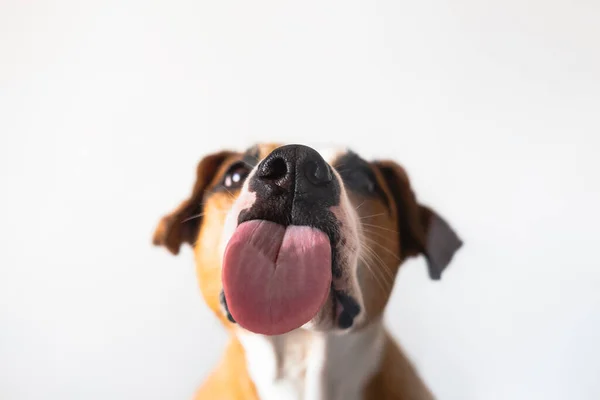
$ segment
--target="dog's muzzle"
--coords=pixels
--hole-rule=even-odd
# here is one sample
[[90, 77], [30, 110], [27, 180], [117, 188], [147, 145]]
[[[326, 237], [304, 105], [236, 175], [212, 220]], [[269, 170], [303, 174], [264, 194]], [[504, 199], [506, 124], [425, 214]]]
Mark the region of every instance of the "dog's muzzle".
[[224, 255], [223, 268], [224, 293], [222, 301], [229, 318], [236, 321], [243, 327], [256, 333], [279, 334], [298, 328], [313, 319], [332, 293], [344, 308], [339, 323], [342, 328], [348, 328], [360, 309], [343, 294], [333, 290], [332, 280], [342, 275], [338, 262], [341, 221], [331, 212], [340, 202], [341, 185], [328, 163], [314, 149], [299, 145], [288, 145], [276, 149], [260, 162], [246, 184], [247, 190], [255, 196], [255, 200], [250, 207], [240, 211], [238, 217], [238, 227], [229, 241]]

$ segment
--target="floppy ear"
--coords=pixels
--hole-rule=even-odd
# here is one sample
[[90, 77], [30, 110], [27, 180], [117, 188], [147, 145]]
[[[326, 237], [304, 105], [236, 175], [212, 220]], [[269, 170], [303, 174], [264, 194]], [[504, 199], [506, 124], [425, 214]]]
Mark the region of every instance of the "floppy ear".
[[398, 222], [400, 252], [403, 257], [408, 257], [422, 254], [426, 257], [430, 279], [439, 280], [443, 271], [448, 265], [456, 252], [464, 244], [447, 222], [433, 210], [417, 203], [415, 196], [410, 186], [408, 177], [404, 169], [396, 163], [391, 161], [375, 161], [375, 165], [381, 172], [392, 195], [395, 203]]
[[153, 244], [159, 246], [164, 246], [173, 254], [178, 254], [181, 244], [185, 242], [192, 245], [195, 241], [197, 236], [201, 221], [202, 203], [205, 190], [213, 179], [224, 160], [234, 153], [227, 150], [207, 156], [201, 160], [197, 167], [196, 180], [190, 197], [184, 201], [173, 211], [161, 219], [155, 231], [153, 238]]

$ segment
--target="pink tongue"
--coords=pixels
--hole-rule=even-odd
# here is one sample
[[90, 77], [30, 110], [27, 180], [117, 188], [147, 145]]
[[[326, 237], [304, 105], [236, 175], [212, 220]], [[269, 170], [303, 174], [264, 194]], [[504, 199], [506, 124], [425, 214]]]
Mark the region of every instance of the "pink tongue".
[[282, 334], [300, 327], [312, 319], [323, 305], [328, 295], [331, 282], [331, 249], [329, 239], [322, 231], [305, 226], [282, 226], [268, 221], [254, 220], [240, 224], [230, 240], [225, 251], [222, 278], [228, 310], [239, 325], [253, 332], [268, 335]]

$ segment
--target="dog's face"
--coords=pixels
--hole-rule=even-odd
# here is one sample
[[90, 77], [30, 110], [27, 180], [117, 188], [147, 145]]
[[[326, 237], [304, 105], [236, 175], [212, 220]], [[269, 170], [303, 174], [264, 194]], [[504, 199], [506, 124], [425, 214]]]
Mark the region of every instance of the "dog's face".
[[209, 306], [229, 328], [242, 327], [257, 333], [280, 334], [301, 327], [314, 330], [343, 332], [359, 328], [380, 317], [390, 296], [398, 268], [407, 257], [423, 254], [427, 259], [430, 277], [437, 280], [462, 243], [447, 223], [432, 210], [417, 203], [404, 170], [396, 163], [389, 161], [368, 162], [352, 151], [330, 152], [326, 155], [306, 146], [265, 144], [255, 146], [244, 152], [225, 151], [207, 156], [198, 164], [197, 177], [191, 196], [174, 211], [161, 220], [154, 236], [154, 244], [165, 246], [176, 255], [182, 243], [190, 243], [194, 248], [199, 282], [204, 297]]

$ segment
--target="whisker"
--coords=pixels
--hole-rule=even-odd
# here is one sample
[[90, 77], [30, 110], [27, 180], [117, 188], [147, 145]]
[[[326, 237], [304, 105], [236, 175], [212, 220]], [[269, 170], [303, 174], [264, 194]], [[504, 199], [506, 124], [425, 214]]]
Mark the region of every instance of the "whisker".
[[355, 208], [355, 212], [356, 211], [364, 204], [365, 204], [366, 200], [363, 201], [363, 202], [359, 204], [359, 206]]
[[384, 239], [392, 243], [396, 243], [396, 238], [394, 234], [394, 237], [389, 237], [389, 235], [387, 235], [381, 232], [374, 231], [368, 228], [363, 227], [363, 232], [371, 235], [375, 235], [379, 238]]
[[230, 191], [230, 190], [225, 187], [222, 188], [226, 190], [225, 191], [229, 194], [232, 199], [235, 199], [235, 194]]
[[[375, 251], [375, 256], [379, 259], [380, 259], [382, 263], [382, 267], [385, 268], [386, 271], [390, 277], [391, 279], [393, 276], [392, 272], [387, 266]], [[393, 253], [389, 250], [383, 246], [382, 247], [379, 243], [373, 242], [375, 244], [381, 247], [384, 251], [392, 256], [399, 261], [401, 260]]]
[[377, 214], [376, 214], [365, 216], [359, 218], [357, 219], [361, 220], [369, 218], [373, 218], [379, 216], [386, 215], [386, 213], [379, 213]]
[[396, 234], [400, 234], [400, 232], [387, 228], [379, 226], [380, 225], [370, 224], [363, 222], [362, 225], [371, 227], [380, 229], [386, 231], [388, 231]]
[[366, 258], [362, 258], [365, 265], [369, 270], [374, 280], [376, 280], [379, 286], [383, 289], [391, 289], [393, 286], [393, 280], [389, 278], [385, 275], [381, 269], [377, 260], [371, 257]]
[[373, 277], [382, 290], [385, 290], [385, 284], [387, 283], [384, 278], [383, 283], [382, 281], [375, 272], [375, 271], [370, 264], [369, 260], [367, 260], [364, 256], [360, 255], [359, 254], [359, 259], [360, 259], [362, 263], [367, 269]]
[[204, 213], [199, 213], [201, 214], [194, 215], [181, 221], [182, 224], [186, 222], [190, 221], [197, 218], [200, 218], [204, 216]]
[[361, 250], [363, 250], [375, 260], [379, 262], [377, 263], [384, 268], [387, 273], [388, 277], [393, 278], [393, 277], [391, 273], [387, 267], [385, 263], [369, 243], [363, 241], [362, 243]]
[[[199, 218], [203, 217], [206, 213], [207, 212], [203, 212], [189, 217], [180, 222], [183, 223]], [[215, 208], [214, 210], [211, 210], [211, 212], [216, 212], [221, 213], [226, 215], [229, 211], [230, 210], [227, 210]]]
[[373, 249], [368, 249], [370, 250], [367, 250], [373, 259], [377, 260], [380, 267], [382, 271], [382, 275], [385, 275], [385, 277], [393, 281], [394, 279], [394, 275], [393, 271], [386, 263], [377, 252]]
[[[401, 261], [399, 257], [383, 246], [378, 243], [374, 242], [373, 243], [381, 247], [381, 249], [393, 257], [399, 262]], [[391, 276], [391, 272], [387, 266], [385, 268], [389, 273]], [[379, 255], [376, 257], [381, 258]]]
[[250, 168], [250, 170], [254, 169], [255, 165], [250, 164], [249, 162], [245, 161], [243, 159], [239, 161], [241, 162], [246, 165], [246, 166]]
[[[386, 249], [388, 253], [395, 256], [395, 258], [399, 258], [393, 253], [392, 248], [385, 246], [384, 245], [384, 244], [379, 243], [377, 239], [375, 240], [371, 238], [367, 237], [364, 237], [365, 241], [369, 243], [374, 243], [381, 247]], [[395, 245], [396, 243], [394, 240], [393, 244]], [[383, 239], [385, 238], [380, 238]], [[391, 243], [393, 242], [388, 242]]]
[[393, 275], [385, 263], [381, 258], [369, 245], [365, 243], [364, 245], [367, 246], [363, 249], [367, 251], [368, 251], [370, 255], [376, 259], [379, 263], [380, 267], [384, 270], [383, 271], [387, 273], [387, 277], [392, 280], [393, 280]]

